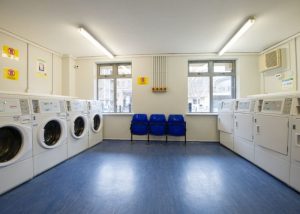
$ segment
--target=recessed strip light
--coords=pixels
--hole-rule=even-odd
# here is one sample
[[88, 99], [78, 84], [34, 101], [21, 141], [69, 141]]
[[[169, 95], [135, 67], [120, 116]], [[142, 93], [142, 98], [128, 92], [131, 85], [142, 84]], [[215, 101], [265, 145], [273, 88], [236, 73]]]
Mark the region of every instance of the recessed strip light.
[[243, 25], [234, 35], [226, 44], [218, 53], [219, 56], [223, 55], [241, 36], [254, 24], [255, 20], [255, 18], [254, 17], [250, 17]]
[[113, 57], [114, 59], [114, 55], [109, 51], [99, 42], [88, 32], [83, 28], [81, 27], [80, 26], [79, 31], [87, 40], [88, 40], [96, 47], [100, 49], [105, 55], [112, 59]]

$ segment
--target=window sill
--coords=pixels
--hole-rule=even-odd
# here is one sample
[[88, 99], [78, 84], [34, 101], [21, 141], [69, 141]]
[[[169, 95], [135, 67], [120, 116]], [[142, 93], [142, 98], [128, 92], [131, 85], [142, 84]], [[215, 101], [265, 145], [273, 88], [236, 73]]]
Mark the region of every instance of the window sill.
[[135, 113], [102, 113], [103, 116], [131, 116]]
[[184, 115], [189, 116], [216, 116], [219, 114], [217, 113], [187, 113]]

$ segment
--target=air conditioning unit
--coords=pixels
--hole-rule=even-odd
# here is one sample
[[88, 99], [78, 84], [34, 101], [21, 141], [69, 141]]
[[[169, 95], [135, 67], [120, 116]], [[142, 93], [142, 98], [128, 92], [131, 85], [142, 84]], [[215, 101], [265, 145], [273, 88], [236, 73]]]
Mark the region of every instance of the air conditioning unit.
[[277, 49], [270, 52], [266, 53], [262, 55], [261, 56], [260, 62], [261, 64], [261, 71], [265, 71], [273, 69], [281, 68], [283, 64], [283, 60], [282, 59], [283, 53], [281, 49]]

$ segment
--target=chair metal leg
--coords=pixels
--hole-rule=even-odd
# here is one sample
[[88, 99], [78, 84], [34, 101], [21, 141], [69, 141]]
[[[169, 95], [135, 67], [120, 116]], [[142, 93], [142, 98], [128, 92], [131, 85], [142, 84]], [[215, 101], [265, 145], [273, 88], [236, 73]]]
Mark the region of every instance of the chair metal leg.
[[131, 144], [133, 144], [133, 134], [131, 132]]
[[185, 146], [186, 144], [186, 133], [184, 137], [185, 137]]
[[166, 134], [166, 144], [168, 141], [168, 136]]
[[148, 133], [147, 138], [147, 144], [151, 144], [150, 143], [149, 140], [150, 142], [150, 137]]

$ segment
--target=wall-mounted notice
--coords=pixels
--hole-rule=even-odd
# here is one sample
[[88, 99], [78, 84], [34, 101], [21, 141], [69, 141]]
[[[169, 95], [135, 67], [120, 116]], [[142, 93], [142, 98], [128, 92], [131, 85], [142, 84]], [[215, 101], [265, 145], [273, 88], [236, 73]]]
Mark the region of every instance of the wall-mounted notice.
[[9, 45], [3, 45], [2, 50], [2, 57], [13, 59], [18, 61], [19, 59], [19, 50], [8, 46]]
[[149, 78], [147, 77], [138, 77], [137, 81], [138, 85], [148, 85], [149, 81]]
[[289, 89], [293, 87], [293, 77], [288, 78], [284, 79], [282, 81], [282, 88], [285, 89]]
[[16, 69], [8, 68], [4, 68], [3, 71], [3, 78], [5, 79], [14, 80], [18, 80], [19, 78], [19, 71]]
[[42, 60], [43, 59], [38, 59], [36, 65], [37, 66], [36, 69], [36, 77], [42, 78], [46, 78], [47, 76], [47, 72], [46, 61]]

